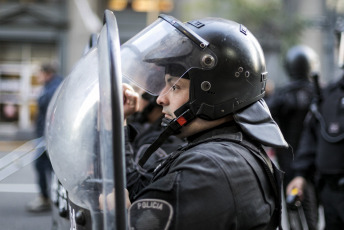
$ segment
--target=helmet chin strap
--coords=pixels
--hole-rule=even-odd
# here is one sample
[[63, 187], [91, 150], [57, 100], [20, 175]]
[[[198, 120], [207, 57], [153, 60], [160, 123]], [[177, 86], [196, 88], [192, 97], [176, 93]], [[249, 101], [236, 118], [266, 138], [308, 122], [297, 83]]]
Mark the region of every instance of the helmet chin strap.
[[161, 122], [161, 126], [166, 128], [174, 119], [170, 119], [165, 117], [163, 117]]
[[187, 102], [182, 106], [174, 112], [177, 117], [178, 118], [170, 119], [164, 118], [162, 122], [162, 126], [166, 126], [166, 128], [159, 136], [147, 149], [140, 160], [139, 159], [139, 164], [142, 168], [147, 161], [150, 157], [164, 142], [168, 137], [172, 135], [179, 134], [182, 127], [188, 124], [197, 117], [195, 115], [189, 107], [189, 103]]

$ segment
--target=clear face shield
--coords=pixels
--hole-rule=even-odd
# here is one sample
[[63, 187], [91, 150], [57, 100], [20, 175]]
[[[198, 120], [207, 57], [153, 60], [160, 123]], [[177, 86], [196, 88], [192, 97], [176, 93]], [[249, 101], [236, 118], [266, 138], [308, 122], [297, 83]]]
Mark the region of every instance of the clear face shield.
[[[172, 76], [181, 78], [191, 69], [195, 68], [204, 69], [210, 69], [215, 66], [216, 60], [215, 54], [207, 48], [208, 42], [203, 39], [179, 21], [171, 17], [163, 16], [159, 19], [121, 46], [122, 74], [125, 80], [124, 81], [128, 80], [149, 93], [156, 96], [160, 94], [165, 85], [165, 74], [169, 74]], [[169, 92], [167, 90], [163, 92]]]

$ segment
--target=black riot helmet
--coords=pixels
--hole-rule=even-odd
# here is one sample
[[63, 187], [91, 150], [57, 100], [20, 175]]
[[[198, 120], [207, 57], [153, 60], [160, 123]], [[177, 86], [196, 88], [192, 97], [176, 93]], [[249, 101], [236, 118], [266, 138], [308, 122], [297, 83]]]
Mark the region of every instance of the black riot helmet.
[[170, 16], [160, 15], [157, 21], [126, 43], [121, 46], [122, 68], [123, 75], [152, 94], [159, 95], [161, 89], [165, 86], [164, 75], [172, 72], [174, 76], [190, 79], [190, 95], [188, 103], [174, 113], [178, 116], [189, 109], [194, 116], [209, 120], [215, 120], [235, 112], [257, 101], [264, 96], [267, 75], [264, 56], [262, 49], [255, 37], [244, 26], [232, 21], [218, 18], [207, 18], [183, 23]]
[[206, 119], [216, 119], [235, 112], [256, 101], [263, 97], [265, 93], [266, 79], [267, 75], [264, 55], [261, 46], [253, 35], [244, 26], [230, 20], [211, 18], [202, 19], [202, 20], [187, 22], [187, 27], [209, 42], [209, 49], [213, 51], [216, 56], [217, 62], [213, 61], [211, 57], [205, 57], [202, 61], [209, 62], [215, 66], [210, 69], [192, 69], [187, 73], [191, 80], [190, 89], [190, 101], [197, 111], [200, 116]]
[[232, 21], [219, 18], [207, 18], [183, 23], [170, 16], [160, 15], [158, 20], [121, 46], [122, 75], [133, 83], [154, 95], [161, 95], [163, 89], [165, 94], [165, 75], [169, 74], [174, 77], [190, 79], [189, 101], [175, 111], [176, 118], [168, 122], [165, 130], [159, 137], [147, 150], [138, 163], [142, 166], [153, 152], [158, 148], [169, 135], [178, 133], [181, 127], [185, 126], [197, 117], [207, 120], [216, 120], [231, 114], [246, 134], [264, 143], [263, 136], [270, 134], [271, 138], [265, 143], [271, 146], [287, 146], [263, 99], [266, 84], [267, 76], [264, 54], [260, 45], [257, 40], [245, 26]]
[[311, 48], [307, 46], [303, 45], [296, 45], [289, 49], [286, 55], [285, 62], [285, 67], [289, 77], [292, 79], [308, 79], [313, 72], [317, 72], [319, 67], [319, 60], [318, 56], [315, 51]]

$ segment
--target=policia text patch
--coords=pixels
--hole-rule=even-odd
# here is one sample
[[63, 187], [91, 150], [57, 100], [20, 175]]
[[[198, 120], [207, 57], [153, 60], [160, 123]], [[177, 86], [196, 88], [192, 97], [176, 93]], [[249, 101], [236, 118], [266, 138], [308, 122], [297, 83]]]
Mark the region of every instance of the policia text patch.
[[155, 199], [143, 199], [135, 202], [130, 206], [128, 216], [129, 214], [129, 230], [160, 230], [164, 229], [165, 230], [169, 227], [173, 214], [173, 209], [171, 205], [167, 202], [163, 200]]

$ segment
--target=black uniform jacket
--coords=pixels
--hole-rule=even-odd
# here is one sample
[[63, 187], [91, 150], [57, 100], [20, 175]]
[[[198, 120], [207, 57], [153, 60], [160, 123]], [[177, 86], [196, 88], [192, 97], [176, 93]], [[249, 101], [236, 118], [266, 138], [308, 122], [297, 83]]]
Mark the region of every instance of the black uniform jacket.
[[[246, 139], [235, 123], [230, 123], [200, 134], [191, 138], [186, 146], [180, 148], [169, 156], [164, 162], [158, 165], [149, 184], [141, 187], [136, 187], [129, 189], [132, 205], [129, 210], [129, 221], [131, 229], [168, 229], [189, 230], [214, 229], [219, 230], [240, 229], [244, 230], [255, 229], [275, 229], [280, 220], [280, 183], [281, 175], [277, 168], [272, 164], [260, 145]], [[127, 153], [127, 166], [129, 178], [136, 178], [132, 175], [139, 174], [139, 170], [135, 170], [136, 166], [130, 163], [131, 152]]]
[[322, 99], [318, 105], [318, 111], [310, 109], [311, 111], [306, 118], [305, 121], [304, 129], [299, 147], [297, 151], [297, 156], [293, 164], [293, 168], [295, 169], [296, 175], [311, 178], [316, 170], [319, 177], [331, 175], [339, 175], [341, 178], [344, 174], [344, 105], [344, 76], [337, 82], [331, 84], [322, 90]]

